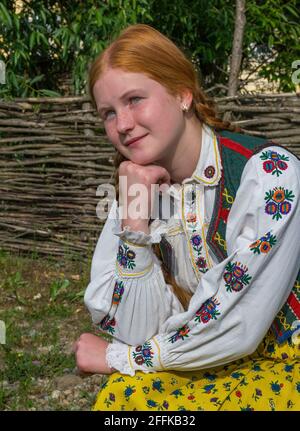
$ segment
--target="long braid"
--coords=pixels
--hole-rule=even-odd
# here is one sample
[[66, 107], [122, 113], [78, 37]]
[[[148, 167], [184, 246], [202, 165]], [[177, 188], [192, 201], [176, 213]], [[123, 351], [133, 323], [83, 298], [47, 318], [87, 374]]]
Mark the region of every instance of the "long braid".
[[[233, 125], [229, 122], [218, 118], [215, 109], [214, 102], [207, 97], [202, 90], [198, 89], [198, 93], [193, 101], [192, 107], [196, 115], [201, 122], [206, 124], [216, 131], [227, 130], [236, 132], [240, 132], [240, 128]], [[177, 284], [174, 277], [170, 273], [162, 263], [162, 269], [164, 277], [166, 283], [171, 285], [174, 293], [179, 300], [185, 310], [187, 310], [192, 294], [188, 292]], [[156, 244], [152, 246], [154, 252], [159, 259], [163, 261], [159, 245]]]
[[197, 116], [201, 122], [206, 124], [216, 131], [223, 130], [227, 130], [235, 132], [240, 132], [240, 127], [232, 125], [229, 121], [224, 121], [217, 116], [215, 102], [205, 94], [203, 90], [197, 85], [195, 95], [193, 101], [192, 107], [194, 110]]
[[[166, 283], [172, 286], [173, 291], [176, 296], [185, 309], [187, 309], [190, 300], [192, 295], [183, 289], [176, 283], [175, 279], [169, 272], [165, 266], [163, 261], [159, 245], [157, 244], [153, 244], [152, 249], [154, 253], [162, 263], [161, 270], [162, 268], [163, 275]], [[114, 159], [115, 172], [114, 173], [114, 178], [116, 194], [116, 199], [119, 204], [119, 167], [121, 163], [127, 159], [117, 150]]]

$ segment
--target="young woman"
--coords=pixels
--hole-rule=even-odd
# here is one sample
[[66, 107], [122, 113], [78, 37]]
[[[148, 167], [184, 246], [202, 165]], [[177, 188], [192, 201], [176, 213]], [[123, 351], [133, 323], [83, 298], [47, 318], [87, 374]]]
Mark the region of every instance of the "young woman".
[[[95, 60], [90, 72], [90, 87], [92, 98], [103, 121], [108, 138], [116, 150], [116, 181], [117, 195], [96, 247], [91, 267], [91, 281], [86, 290], [85, 301], [94, 321], [101, 330], [113, 336], [112, 344], [93, 334], [82, 334], [75, 346], [77, 366], [85, 372], [111, 374], [98, 396], [94, 410], [133, 410], [298, 410], [300, 406], [299, 318], [300, 216], [300, 164], [297, 158], [284, 148], [266, 141], [239, 133], [231, 126], [217, 118], [213, 106], [200, 88], [193, 65], [170, 40], [148, 25], [136, 25], [128, 28]], [[153, 216], [155, 184], [172, 186], [161, 193], [159, 216]], [[135, 207], [136, 192], [140, 189], [140, 208]]]

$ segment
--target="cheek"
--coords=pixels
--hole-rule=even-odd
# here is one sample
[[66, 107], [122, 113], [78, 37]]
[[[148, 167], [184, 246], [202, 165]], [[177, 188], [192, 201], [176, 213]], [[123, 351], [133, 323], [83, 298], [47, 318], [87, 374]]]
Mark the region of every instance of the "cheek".
[[183, 118], [180, 112], [177, 112], [174, 108], [169, 106], [168, 108], [164, 109], [157, 121], [160, 120], [158, 124], [160, 124], [160, 129], [162, 134], [169, 136], [172, 140], [172, 137], [177, 136], [180, 131], [182, 131], [183, 123]]
[[118, 134], [116, 130], [116, 129], [112, 123], [109, 123], [109, 124], [105, 126], [105, 130], [107, 137], [111, 143], [115, 145], [117, 140], [118, 140]]
[[178, 125], [181, 119], [180, 112], [178, 113], [174, 105], [170, 105], [167, 100], [160, 103], [153, 103], [140, 109], [136, 113], [136, 118], [137, 122], [141, 124], [149, 127], [153, 130], [159, 131], [163, 133], [168, 132]]

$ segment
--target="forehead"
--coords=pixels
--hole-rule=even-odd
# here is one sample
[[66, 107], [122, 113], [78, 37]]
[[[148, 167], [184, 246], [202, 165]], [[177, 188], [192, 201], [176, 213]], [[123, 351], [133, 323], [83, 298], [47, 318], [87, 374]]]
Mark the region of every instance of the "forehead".
[[107, 69], [96, 82], [93, 88], [94, 96], [98, 106], [103, 105], [110, 104], [119, 100], [128, 92], [137, 90], [140, 91], [162, 94], [166, 93], [168, 91], [161, 84], [142, 73], [136, 73], [124, 71], [120, 69]]

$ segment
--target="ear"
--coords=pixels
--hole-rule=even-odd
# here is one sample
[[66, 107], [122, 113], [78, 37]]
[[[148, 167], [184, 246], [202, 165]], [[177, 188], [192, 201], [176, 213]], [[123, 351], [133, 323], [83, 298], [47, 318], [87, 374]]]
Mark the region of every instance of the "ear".
[[188, 111], [189, 110], [192, 104], [193, 99], [193, 95], [191, 91], [188, 89], [186, 89], [181, 92], [181, 93], [178, 97], [178, 98], [180, 105], [180, 106], [185, 105], [188, 107]]

